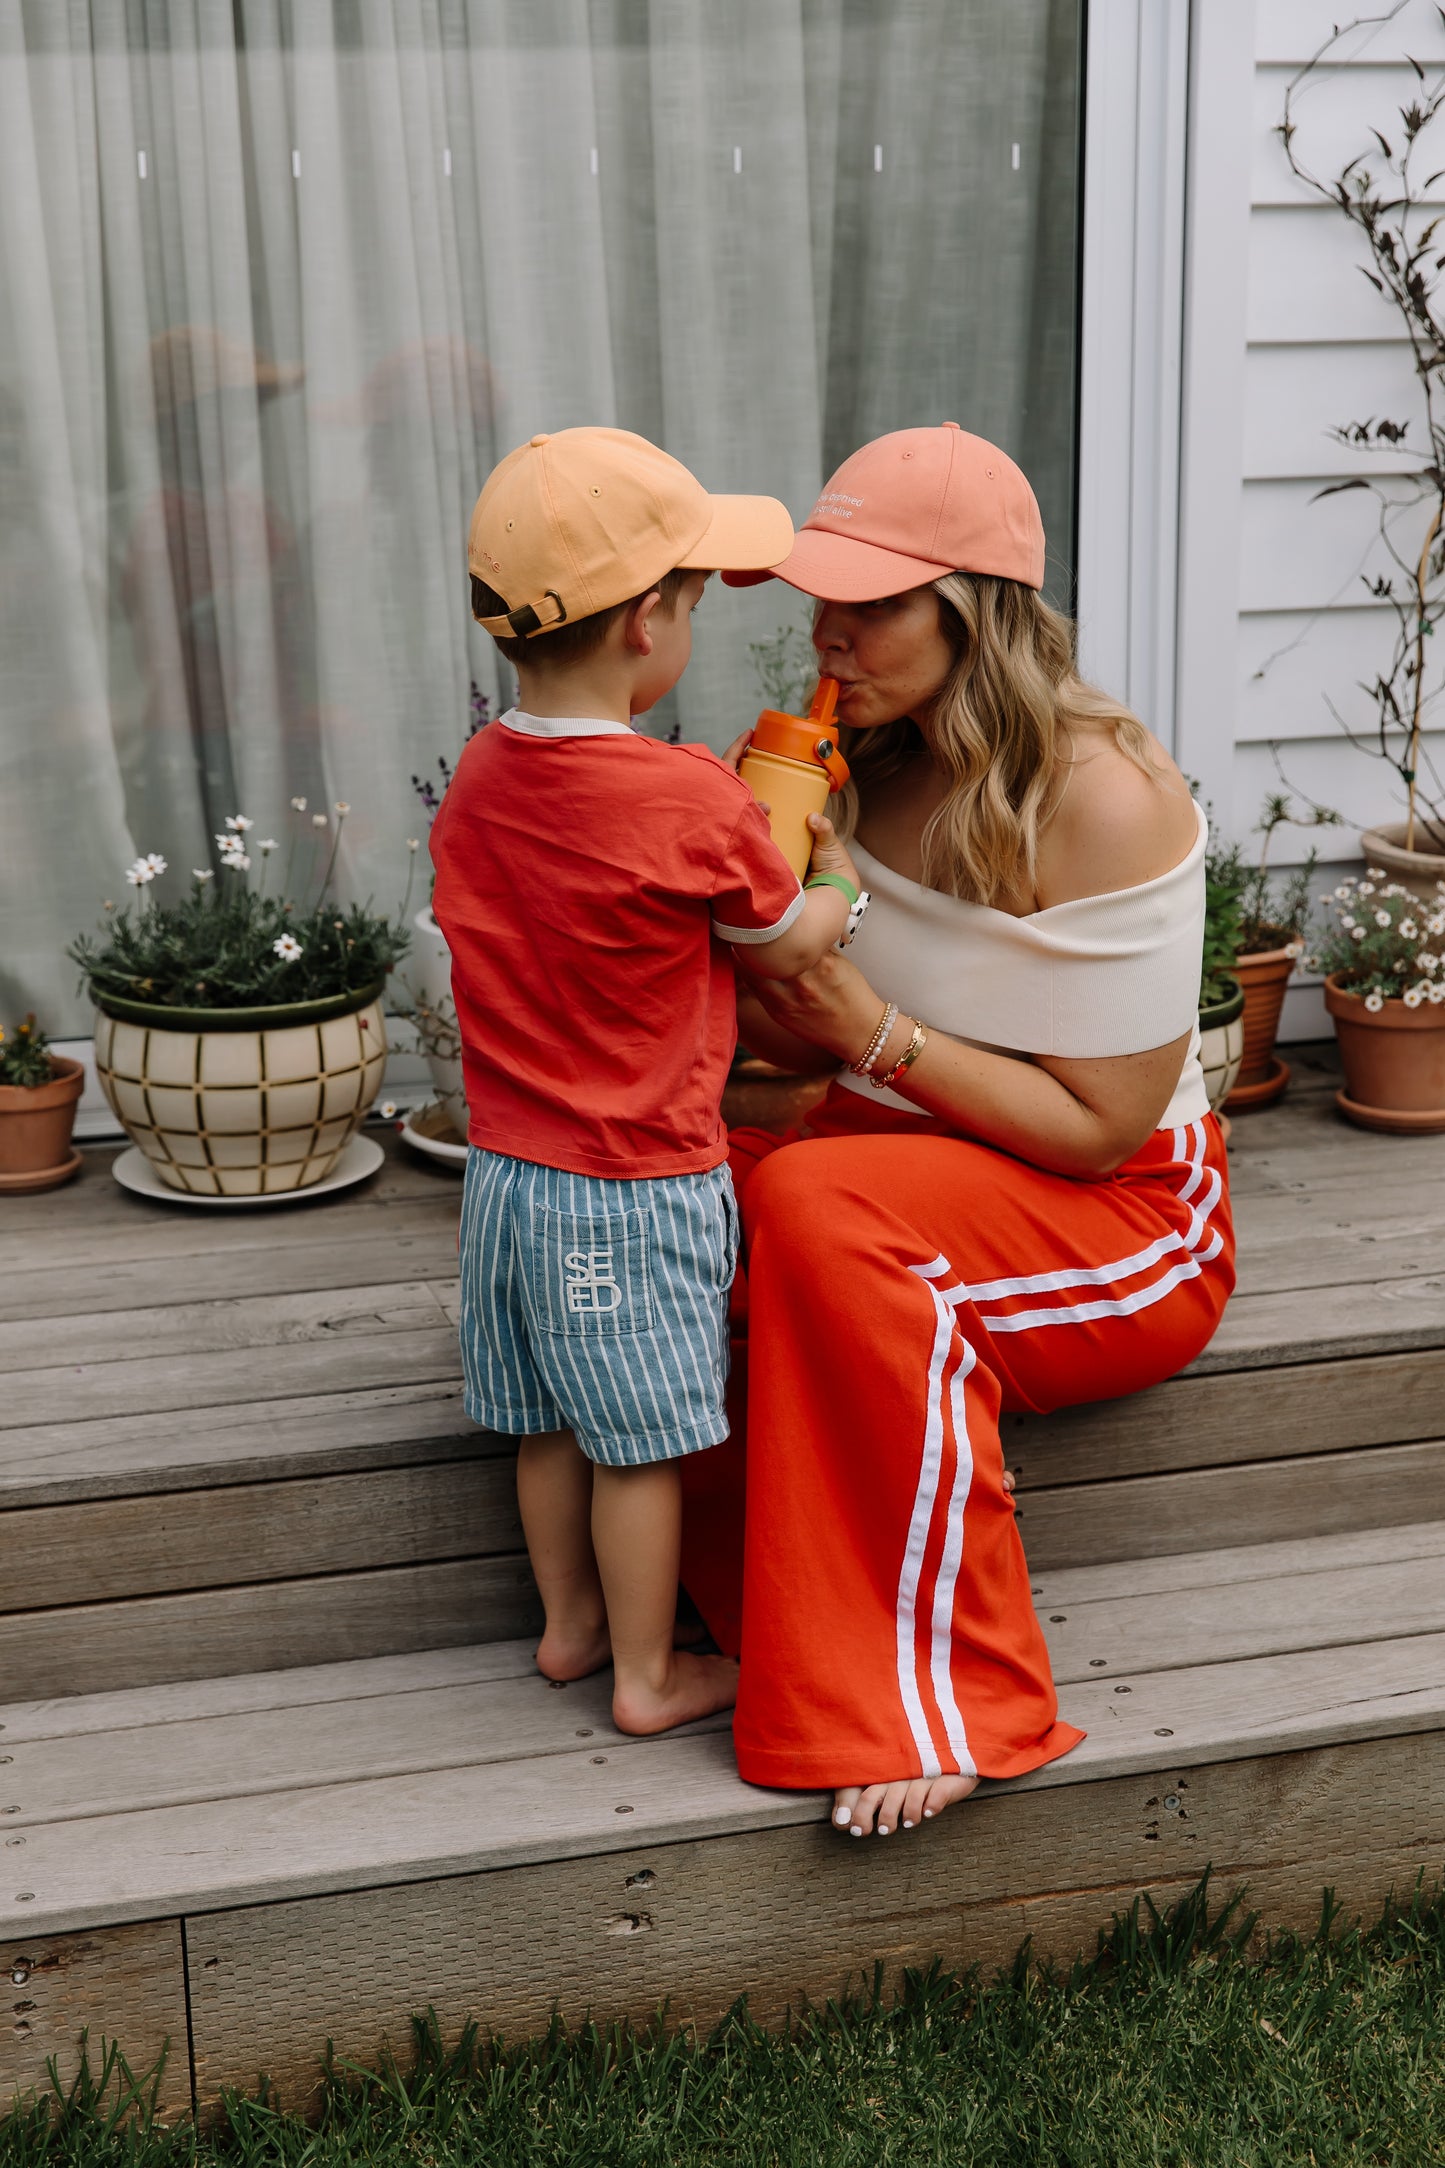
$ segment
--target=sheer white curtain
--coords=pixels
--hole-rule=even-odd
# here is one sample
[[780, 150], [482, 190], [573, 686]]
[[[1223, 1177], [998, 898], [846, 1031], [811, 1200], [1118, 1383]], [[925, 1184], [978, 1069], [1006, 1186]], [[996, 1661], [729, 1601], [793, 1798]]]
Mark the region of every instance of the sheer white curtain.
[[[291, 796], [350, 801], [343, 877], [353, 893], [394, 901], [421, 818], [409, 781], [462, 743], [469, 679], [502, 696], [490, 642], [470, 624], [461, 544], [472, 498], [493, 459], [535, 430], [601, 420], [646, 432], [719, 489], [769, 489], [804, 517], [825, 471], [856, 444], [887, 428], [949, 417], [1004, 442], [1034, 475], [1066, 586], [1071, 525], [1079, 0], [393, 0], [0, 0], [0, 863], [5, 897], [0, 1016], [34, 1005], [55, 1034], [89, 1029], [63, 945], [94, 918], [137, 850], [162, 850], [183, 883], [230, 811], [281, 834]], [[772, 588], [706, 600], [693, 669], [656, 727], [722, 743], [758, 704], [746, 645], [801, 613], [791, 591]]]

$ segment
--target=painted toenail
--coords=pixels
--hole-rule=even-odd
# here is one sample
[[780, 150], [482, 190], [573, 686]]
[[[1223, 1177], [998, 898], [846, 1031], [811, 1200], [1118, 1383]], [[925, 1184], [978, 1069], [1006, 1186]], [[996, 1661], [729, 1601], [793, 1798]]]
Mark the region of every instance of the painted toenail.
[[835, 1810], [834, 1820], [838, 1826], [847, 1826], [850, 1821], [850, 1810], [840, 1807]]
[[854, 1837], [861, 1838], [864, 1832], [861, 1826], [853, 1825], [850, 1830], [850, 1834]]
[[924, 1812], [924, 1818], [933, 1818], [935, 1810], [925, 1809]]
[[911, 1829], [915, 1826], [913, 1822], [905, 1819], [902, 1825], [905, 1830]]
[[878, 1824], [878, 1835], [886, 1837], [890, 1832], [890, 1825]]

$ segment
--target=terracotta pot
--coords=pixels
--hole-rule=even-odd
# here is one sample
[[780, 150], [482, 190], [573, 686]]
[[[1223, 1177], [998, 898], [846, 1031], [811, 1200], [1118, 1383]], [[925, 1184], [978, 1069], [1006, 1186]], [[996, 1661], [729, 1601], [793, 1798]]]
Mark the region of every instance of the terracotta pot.
[[[1404, 843], [1407, 823], [1399, 822], [1362, 832], [1360, 839], [1361, 850], [1368, 864], [1382, 867], [1390, 878], [1424, 900], [1438, 906], [1442, 899], [1437, 883], [1445, 882], [1445, 855], [1428, 849], [1405, 850]], [[1417, 818], [1416, 829], [1417, 841], [1424, 833]]]
[[1237, 1078], [1243, 1055], [1243, 1022], [1244, 994], [1236, 979], [1230, 978], [1232, 992], [1222, 1000], [1199, 1008], [1200, 1039], [1199, 1058], [1203, 1069], [1210, 1108], [1217, 1112], [1227, 1098]]
[[169, 1187], [200, 1196], [262, 1196], [305, 1189], [326, 1178], [365, 1117], [381, 1085], [388, 1051], [380, 982], [336, 997], [248, 1010], [185, 1010], [104, 997], [94, 1033], [97, 1072], [107, 1100], [129, 1136]]
[[1289, 1068], [1273, 1053], [1284, 996], [1297, 957], [1291, 945], [1239, 955], [1234, 970], [1244, 992], [1243, 1027], [1244, 1050], [1239, 1075], [1227, 1103], [1234, 1112], [1270, 1103], [1281, 1095], [1289, 1082]]
[[1325, 1004], [1334, 1021], [1346, 1082], [1345, 1090], [1335, 1095], [1341, 1111], [1358, 1126], [1393, 1133], [1445, 1133], [1445, 1008], [1427, 1003], [1411, 1010], [1398, 998], [1387, 1000], [1379, 1011], [1368, 1011], [1362, 997], [1344, 988], [1334, 974], [1325, 981]]
[[80, 1166], [80, 1154], [72, 1150], [71, 1139], [77, 1104], [84, 1085], [84, 1069], [78, 1061], [51, 1055], [51, 1081], [37, 1086], [0, 1086], [0, 1190], [15, 1191], [49, 1188], [69, 1178]]

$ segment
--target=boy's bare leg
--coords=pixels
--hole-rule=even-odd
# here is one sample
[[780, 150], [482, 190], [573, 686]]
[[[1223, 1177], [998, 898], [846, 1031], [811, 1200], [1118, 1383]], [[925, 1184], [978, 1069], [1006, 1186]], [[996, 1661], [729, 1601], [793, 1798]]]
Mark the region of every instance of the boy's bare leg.
[[673, 1645], [681, 1535], [681, 1472], [676, 1460], [627, 1467], [595, 1466], [592, 1472], [592, 1541], [605, 1599], [615, 1670], [613, 1716], [620, 1730], [641, 1734], [654, 1733], [734, 1705], [739, 1667], [732, 1659], [677, 1650]]
[[518, 1502], [531, 1565], [545, 1609], [545, 1629], [535, 1657], [539, 1668], [549, 1679], [578, 1679], [604, 1667], [611, 1658], [605, 1600], [592, 1545], [593, 1470], [570, 1429], [521, 1439], [517, 1468]]

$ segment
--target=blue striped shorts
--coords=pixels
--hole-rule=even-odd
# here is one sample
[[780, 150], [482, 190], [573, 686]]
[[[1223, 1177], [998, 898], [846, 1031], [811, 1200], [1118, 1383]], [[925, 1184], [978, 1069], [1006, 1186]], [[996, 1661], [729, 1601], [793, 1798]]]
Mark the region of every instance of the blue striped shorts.
[[491, 1431], [525, 1435], [570, 1428], [590, 1460], [620, 1467], [674, 1458], [714, 1445], [729, 1435], [723, 1400], [728, 1368], [727, 1307], [738, 1250], [738, 1213], [728, 1167], [670, 1178], [608, 1181], [472, 1148], [466, 1166], [460, 1238], [460, 1330], [467, 1414]]

